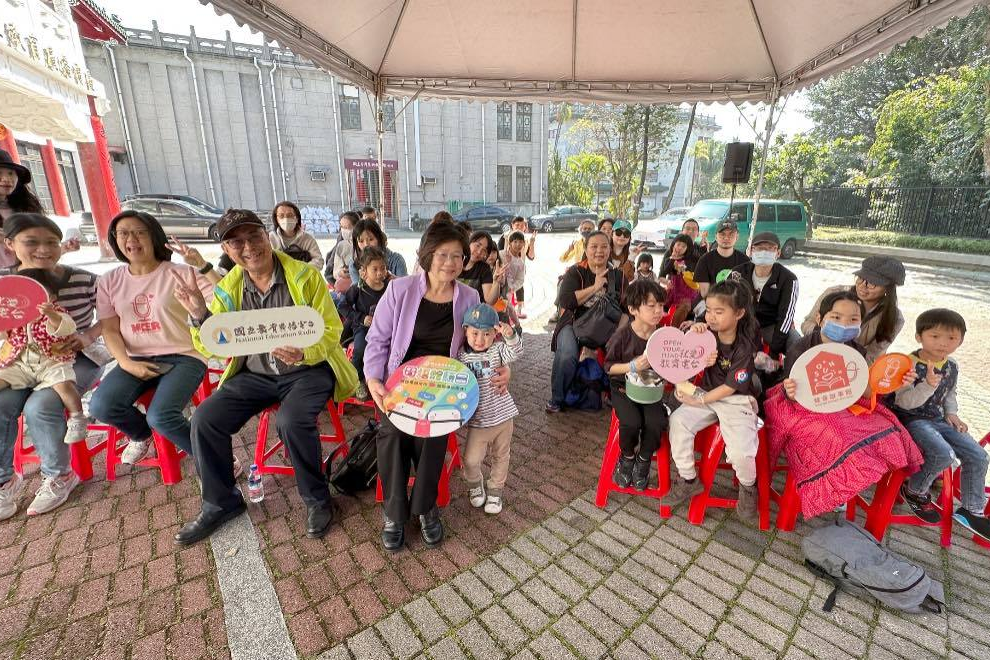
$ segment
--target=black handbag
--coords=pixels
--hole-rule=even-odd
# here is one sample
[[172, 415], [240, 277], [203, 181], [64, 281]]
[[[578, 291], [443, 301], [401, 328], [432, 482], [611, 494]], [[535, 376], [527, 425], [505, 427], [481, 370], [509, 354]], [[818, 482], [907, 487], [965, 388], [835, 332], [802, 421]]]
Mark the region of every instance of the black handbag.
[[573, 322], [573, 328], [579, 345], [593, 349], [604, 348], [609, 338], [614, 334], [622, 315], [622, 310], [619, 304], [619, 280], [622, 276], [621, 272], [613, 270], [609, 272], [610, 285], [606, 291], [606, 295], [602, 296], [580, 316]]

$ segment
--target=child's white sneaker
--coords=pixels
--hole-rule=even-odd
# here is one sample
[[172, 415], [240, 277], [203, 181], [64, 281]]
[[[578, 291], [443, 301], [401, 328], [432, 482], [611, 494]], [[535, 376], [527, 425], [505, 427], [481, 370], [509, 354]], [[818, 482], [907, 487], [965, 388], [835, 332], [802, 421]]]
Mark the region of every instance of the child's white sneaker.
[[88, 418], [81, 412], [71, 414], [67, 422], [67, 430], [63, 440], [65, 444], [71, 444], [85, 440], [88, 435]]
[[150, 447], [150, 441], [142, 441], [130, 440], [121, 455], [121, 461], [123, 464], [134, 465], [145, 457], [149, 451]]
[[470, 488], [468, 492], [469, 500], [472, 507], [479, 508], [485, 505], [486, 501], [486, 493], [483, 481], [478, 486]]
[[489, 514], [497, 514], [501, 512], [503, 507], [503, 501], [501, 495], [488, 495], [487, 500], [484, 507], [484, 511]]

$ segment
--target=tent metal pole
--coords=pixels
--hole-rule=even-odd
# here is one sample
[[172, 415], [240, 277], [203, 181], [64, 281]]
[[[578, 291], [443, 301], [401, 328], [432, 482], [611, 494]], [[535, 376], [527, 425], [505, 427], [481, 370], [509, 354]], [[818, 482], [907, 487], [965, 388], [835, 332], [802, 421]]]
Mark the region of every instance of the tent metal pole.
[[[378, 203], [378, 210], [380, 214], [384, 214], [385, 210], [384, 171], [383, 156], [384, 123], [384, 116], [382, 91], [380, 88], [376, 91], [375, 98], [375, 118], [377, 138], [378, 180], [379, 196]], [[384, 224], [385, 216], [381, 215], [382, 224]]]
[[747, 255], [751, 252], [756, 225], [759, 215], [760, 203], [765, 177], [765, 170], [771, 134], [775, 125], [773, 118], [780, 95], [780, 86], [775, 83], [771, 94], [771, 101], [768, 107], [768, 116], [765, 125], [760, 166], [754, 198], [753, 215], [750, 225], [747, 247]]

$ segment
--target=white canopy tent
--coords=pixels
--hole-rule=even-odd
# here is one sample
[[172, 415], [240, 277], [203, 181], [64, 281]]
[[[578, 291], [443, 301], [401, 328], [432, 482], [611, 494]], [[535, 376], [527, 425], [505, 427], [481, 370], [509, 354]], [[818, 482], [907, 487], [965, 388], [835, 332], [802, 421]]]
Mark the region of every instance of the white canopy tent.
[[[378, 100], [390, 96], [425, 96], [443, 98], [626, 103], [765, 102], [773, 108], [780, 96], [808, 86], [968, 11], [983, 0], [202, 0], [324, 68], [369, 90]], [[763, 144], [768, 142], [773, 122], [768, 118]]]

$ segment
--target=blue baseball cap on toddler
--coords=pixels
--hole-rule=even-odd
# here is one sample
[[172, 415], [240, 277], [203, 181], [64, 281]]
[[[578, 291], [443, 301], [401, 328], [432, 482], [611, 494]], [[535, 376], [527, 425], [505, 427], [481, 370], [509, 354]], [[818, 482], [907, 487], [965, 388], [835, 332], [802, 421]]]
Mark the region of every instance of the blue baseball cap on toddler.
[[463, 317], [463, 325], [481, 330], [487, 330], [494, 329], [499, 323], [499, 319], [497, 311], [491, 306], [487, 304], [481, 303], [467, 309]]

